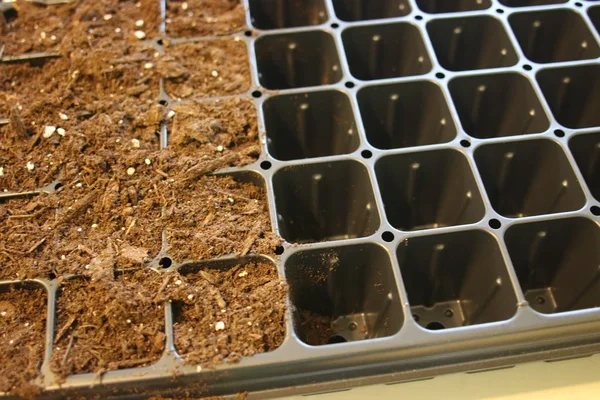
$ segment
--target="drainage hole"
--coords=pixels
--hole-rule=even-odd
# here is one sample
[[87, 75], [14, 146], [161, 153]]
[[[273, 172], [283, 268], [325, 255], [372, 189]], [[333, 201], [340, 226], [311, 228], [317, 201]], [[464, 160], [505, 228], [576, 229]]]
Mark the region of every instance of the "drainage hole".
[[159, 100], [159, 104], [163, 106], [166, 106], [168, 102], [167, 101], [163, 99], [164, 100]]
[[262, 92], [258, 91], [258, 90], [252, 92], [252, 96], [255, 98], [260, 98], [262, 96]]
[[328, 344], [344, 343], [348, 341], [342, 336], [340, 335], [333, 335], [335, 336], [331, 336], [328, 340]]
[[346, 82], [345, 85], [348, 88], [354, 88], [355, 84], [352, 82]]
[[172, 264], [172, 260], [168, 257], [164, 257], [159, 260], [159, 265], [163, 268], [169, 268]]
[[527, 64], [523, 65], [523, 67], [526, 71], [530, 71], [532, 70], [532, 66]]
[[433, 330], [441, 330], [445, 329], [445, 326], [441, 323], [436, 321], [432, 321], [426, 325], [426, 329]]
[[394, 235], [392, 232], [386, 231], [384, 232], [383, 232], [381, 236], [384, 241], [387, 242], [392, 242], [394, 239]]
[[424, 18], [422, 16], [418, 15], [414, 17], [416, 18], [414, 19], [418, 20], [422, 20]]
[[499, 229], [501, 226], [501, 222], [499, 220], [495, 219], [491, 219], [489, 222], [489, 226], [494, 229]]
[[260, 163], [260, 167], [265, 170], [266, 170], [270, 169], [272, 165], [271, 162], [267, 161], [264, 161]]
[[445, 74], [444, 74], [440, 72], [439, 72], [435, 74], [436, 77], [440, 79], [441, 79], [445, 78]]
[[565, 136], [565, 132], [559, 129], [558, 129], [554, 131], [554, 133], [556, 136], [561, 138]]
[[251, 37], [252, 35], [252, 31], [248, 30], [244, 32], [244, 35], [248, 37]]
[[545, 301], [546, 301], [544, 297], [540, 296], [538, 296], [537, 298], [536, 296], [536, 300], [535, 298], [536, 303], [541, 305], [545, 303]]
[[596, 206], [592, 206], [590, 210], [592, 214], [596, 216], [600, 216], [600, 207]]
[[449, 318], [453, 317], [453, 310], [451, 309], [447, 309], [444, 314], [445, 316]]
[[348, 329], [351, 331], [353, 331], [357, 329], [357, 325], [356, 322], [350, 322], [348, 325]]
[[361, 153], [362, 157], [366, 159], [368, 159], [372, 157], [372, 152], [368, 150], [363, 150]]
[[332, 23], [331, 25], [332, 29], [333, 27], [334, 29], [339, 27], [339, 24], [335, 23]]
[[275, 253], [276, 255], [280, 255], [283, 254], [284, 250], [284, 247], [282, 246], [277, 246], [275, 249]]
[[163, 46], [164, 42], [163, 43], [163, 39], [158, 39], [157, 42], [158, 45]]
[[496, 9], [497, 13], [502, 14], [504, 13], [504, 10], [502, 9], [497, 9], [497, 11]]
[[470, 141], [466, 140], [461, 140], [460, 142], [461, 146], [465, 147], [466, 148], [470, 147], [471, 144]]

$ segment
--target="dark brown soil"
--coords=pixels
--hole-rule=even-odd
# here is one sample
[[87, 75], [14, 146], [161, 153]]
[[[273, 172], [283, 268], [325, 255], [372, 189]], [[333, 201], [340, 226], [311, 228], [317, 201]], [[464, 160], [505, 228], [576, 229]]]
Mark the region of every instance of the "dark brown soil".
[[0, 356], [0, 392], [7, 392], [14, 395], [29, 397], [35, 394], [38, 389], [30, 382], [38, 376], [44, 356], [44, 348], [46, 328], [46, 313], [47, 295], [45, 290], [40, 287], [30, 289], [14, 289], [0, 294]]
[[170, 189], [174, 192], [173, 203], [169, 205], [166, 214], [167, 223], [166, 228], [167, 234], [168, 252], [176, 261], [212, 259], [227, 255], [243, 256], [247, 254], [273, 254], [281, 240], [272, 232], [265, 191], [251, 183], [240, 183], [230, 178], [204, 177], [194, 183], [180, 182], [170, 183]]
[[273, 350], [280, 346], [285, 336], [285, 317], [287, 285], [278, 278], [278, 273], [273, 265], [265, 263], [249, 263], [228, 269], [204, 268], [195, 272], [173, 277], [167, 289], [174, 302], [175, 314], [174, 337], [177, 351], [187, 362], [205, 367], [225, 362], [236, 362], [242, 357]]
[[331, 325], [332, 316], [327, 316], [308, 311], [309, 310], [299, 310], [297, 324], [300, 325], [299, 329], [302, 333], [302, 340], [308, 344], [315, 346], [328, 344], [330, 339], [334, 334]]
[[[136, 42], [140, 40], [135, 35], [135, 31], [143, 31], [147, 40], [157, 36], [160, 20], [159, 1], [113, 0], [75, 1], [71, 3], [47, 6], [22, 0], [18, 0], [15, 5], [17, 15], [9, 14], [9, 21], [0, 21], [0, 31], [2, 35], [0, 47], [5, 44], [5, 55], [16, 55], [32, 52], [68, 52], [76, 48], [97, 48], [107, 46], [114, 46], [114, 42], [123, 41]], [[140, 27], [135, 23], [139, 21], [144, 21]]]
[[169, 0], [167, 11], [166, 30], [169, 35], [175, 37], [187, 37], [217, 35], [222, 35], [242, 31], [245, 27], [245, 11], [241, 0]]
[[204, 41], [167, 46], [165, 56], [161, 57], [158, 64], [158, 71], [165, 79], [165, 90], [173, 99], [185, 99], [193, 97], [212, 97], [238, 94], [248, 90], [251, 82], [247, 47], [243, 41], [232, 39], [219, 39], [215, 40]]
[[[75, 279], [62, 282], [57, 304], [57, 321], [52, 360], [52, 369], [61, 376], [75, 374], [144, 366], [157, 361], [161, 356], [165, 346], [164, 323], [164, 308], [156, 295], [163, 279], [160, 273], [147, 269], [121, 275], [114, 280], [106, 279], [95, 281]], [[108, 272], [112, 275], [112, 267]]]

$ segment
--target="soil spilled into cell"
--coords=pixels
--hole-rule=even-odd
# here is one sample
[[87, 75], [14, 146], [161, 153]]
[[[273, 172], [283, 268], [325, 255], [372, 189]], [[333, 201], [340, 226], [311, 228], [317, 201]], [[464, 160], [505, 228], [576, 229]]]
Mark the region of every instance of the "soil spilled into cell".
[[331, 326], [332, 320], [331, 316], [326, 316], [306, 310], [299, 310], [297, 313], [297, 330], [300, 334], [302, 340], [306, 343], [315, 346], [330, 344], [332, 339], [335, 338], [333, 330]]
[[158, 71], [165, 79], [165, 89], [168, 95], [177, 99], [186, 99], [192, 97], [206, 97], [225, 96], [242, 93], [248, 90], [250, 86], [250, 74], [247, 48], [245, 42], [232, 39], [219, 39], [215, 40], [205, 41], [166, 46], [166, 55], [161, 57], [158, 64]]
[[166, 290], [174, 301], [175, 315], [174, 334], [176, 350], [187, 362], [204, 366], [226, 362], [236, 362], [242, 357], [273, 350], [280, 346], [285, 336], [285, 317], [287, 286], [279, 277], [274, 265], [264, 262], [250, 262], [231, 267], [207, 265], [196, 267], [191, 266], [183, 268], [180, 275], [173, 277]]
[[176, 37], [187, 37], [229, 34], [243, 30], [245, 26], [245, 11], [241, 0], [222, 0], [218, 1], [210, 0], [171, 0], [167, 3], [166, 26], [167, 34]]
[[38, 391], [36, 386], [30, 382], [40, 374], [40, 367], [43, 361], [46, 326], [46, 314], [47, 294], [44, 289], [37, 285], [27, 289], [11, 287], [8, 291], [0, 293], [0, 349], [0, 392], [8, 392], [9, 394], [26, 397], [33, 397]]

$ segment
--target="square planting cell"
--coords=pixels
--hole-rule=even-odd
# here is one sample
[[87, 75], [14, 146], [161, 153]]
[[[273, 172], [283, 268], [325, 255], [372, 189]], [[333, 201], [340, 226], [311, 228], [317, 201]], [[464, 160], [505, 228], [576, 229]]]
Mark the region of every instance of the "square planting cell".
[[333, 0], [334, 9], [338, 18], [345, 21], [355, 21], [390, 18], [401, 17], [410, 13], [411, 9], [407, 0], [379, 0], [375, 1], [369, 0]]
[[516, 64], [518, 58], [500, 21], [492, 17], [485, 16], [463, 18], [443, 19], [434, 20], [426, 26], [439, 62], [447, 70], [457, 71], [506, 67]]
[[549, 214], [577, 210], [585, 204], [585, 196], [573, 171], [561, 147], [555, 142], [543, 139], [518, 142], [513, 142], [482, 146], [475, 151], [475, 159], [492, 206], [498, 213], [510, 218]]
[[568, 2], [568, 0], [499, 0], [500, 3], [506, 6], [511, 7], [524, 7], [535, 6], [555, 4], [559, 4]]
[[305, 32], [264, 36], [255, 41], [255, 47], [260, 81], [261, 85], [268, 89], [283, 89], [333, 84], [339, 81], [342, 77], [335, 43], [332, 36], [322, 30]]
[[353, 246], [333, 247], [299, 252], [292, 255], [285, 264], [286, 279], [289, 284], [295, 330], [299, 338], [304, 342], [311, 345], [320, 345], [363, 340], [393, 335], [399, 331], [403, 318], [402, 309], [389, 256], [386, 250], [376, 244], [362, 244]]
[[597, 223], [584, 218], [571, 218], [514, 225], [508, 229], [505, 237], [507, 246], [522, 289], [531, 307], [542, 313], [554, 313], [600, 307], [600, 230]]
[[367, 169], [363, 164], [353, 161], [340, 161], [336, 162], [287, 167], [277, 172], [273, 178], [278, 224], [281, 235], [290, 242], [316, 242], [330, 240], [338, 240], [372, 235], [379, 227], [380, 221]]
[[357, 78], [363, 80], [381, 79], [424, 74], [431, 70], [431, 64], [420, 33], [416, 26], [406, 23], [395, 23], [393, 24], [365, 26], [347, 29], [343, 32], [342, 37], [351, 73]]
[[376, 165], [376, 172], [388, 221], [397, 229], [409, 231], [475, 223], [484, 217], [485, 208], [470, 167], [465, 156], [456, 150], [437, 150], [424, 152], [388, 156], [381, 159]]
[[451, 94], [465, 132], [474, 137], [482, 139], [544, 132], [549, 126], [549, 121], [529, 80], [520, 74], [512, 73], [502, 73], [504, 74], [485, 75], [457, 78], [452, 80], [449, 85]]
[[249, 0], [249, 6], [252, 23], [256, 28], [265, 30], [317, 25], [324, 23], [327, 19], [327, 14], [324, 0]]
[[559, 123], [568, 128], [576, 129], [596, 126], [600, 126], [600, 114], [598, 110], [600, 106], [600, 65], [584, 65], [564, 68], [542, 70], [537, 75], [537, 79], [554, 116]]
[[440, 86], [428, 81], [411, 82], [367, 87], [359, 91], [357, 96], [362, 119], [368, 140], [372, 146], [382, 149], [388, 149], [410, 147], [449, 142], [456, 136], [456, 129]]
[[517, 299], [511, 284], [505, 264], [496, 239], [485, 231], [474, 230], [447, 234], [410, 238], [401, 243], [397, 251], [397, 255], [413, 318], [426, 329], [437, 330], [500, 321], [511, 318], [517, 310]]
[[570, 149], [587, 184], [590, 191], [596, 200], [600, 201], [600, 133], [578, 135], [572, 138], [569, 143]]
[[510, 24], [525, 55], [529, 59], [538, 63], [547, 63], [595, 58], [600, 55], [600, 49], [582, 17], [574, 11], [563, 9], [533, 12], [517, 13], [509, 17]]
[[274, 157], [281, 160], [290, 160], [352, 153], [357, 149], [360, 143], [350, 101], [345, 93], [332, 90], [297, 94], [273, 96], [264, 102], [263, 107], [269, 152]]
[[488, 9], [491, 5], [491, 0], [454, 0], [450, 1], [446, 0], [416, 0], [418, 6], [422, 11], [433, 14], [438, 13], [445, 13], [460, 12], [482, 10]]

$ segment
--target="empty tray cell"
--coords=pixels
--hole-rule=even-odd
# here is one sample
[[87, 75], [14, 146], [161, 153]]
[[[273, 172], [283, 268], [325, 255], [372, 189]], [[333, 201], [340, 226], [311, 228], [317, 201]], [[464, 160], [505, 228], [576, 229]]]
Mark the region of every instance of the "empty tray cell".
[[400, 268], [414, 320], [427, 329], [436, 330], [493, 322], [509, 319], [515, 314], [517, 307], [517, 299], [511, 284], [505, 264], [496, 239], [485, 231], [474, 230], [448, 234], [410, 238], [399, 246], [397, 253]]
[[509, 18], [511, 26], [526, 57], [534, 62], [541, 63], [557, 62], [595, 58], [600, 55], [600, 50], [593, 36], [580, 15], [574, 11], [564, 9], [512, 14]]
[[504, 73], [491, 75], [482, 75], [453, 79], [449, 85], [450, 91], [464, 130], [471, 136], [482, 139], [544, 132], [549, 126], [549, 121], [528, 78], [516, 73]]
[[585, 218], [570, 218], [515, 225], [507, 230], [505, 237], [507, 247], [522, 289], [531, 307], [542, 313], [554, 313], [585, 309], [600, 306], [600, 231], [597, 224]]
[[511, 7], [518, 7], [537, 6], [541, 5], [558, 4], [565, 3], [569, 0], [499, 0], [500, 3], [506, 6]]
[[500, 21], [492, 17], [486, 16], [434, 20], [426, 26], [439, 62], [445, 69], [456, 71], [505, 67], [515, 65], [518, 58]]
[[37, 283], [27, 282], [29, 283], [12, 285], [8, 284], [0, 285], [0, 349], [0, 392], [12, 398], [31, 397], [40, 390], [31, 382], [40, 376], [40, 367], [44, 359], [44, 352], [46, 340], [47, 294], [43, 287]]
[[368, 141], [374, 146], [381, 149], [400, 148], [450, 142], [456, 135], [456, 129], [452, 119], [444, 96], [439, 86], [429, 81], [418, 81], [389, 85], [371, 86], [359, 91], [357, 96], [363, 123]]
[[545, 70], [538, 72], [537, 78], [544, 95], [557, 121], [564, 126], [575, 129], [596, 126], [600, 126], [600, 114], [597, 110], [600, 106], [600, 65], [585, 65], [571, 67]]
[[342, 77], [336, 46], [332, 36], [325, 32], [319, 31], [305, 32], [264, 36], [255, 41], [255, 46], [260, 82], [266, 89], [282, 89], [332, 84], [338, 82]]
[[503, 143], [483, 146], [476, 150], [475, 158], [490, 201], [493, 207], [498, 213], [511, 218], [563, 212], [575, 210], [583, 206], [585, 202], [584, 194], [564, 153], [560, 146], [551, 140], [531, 140], [527, 141]]
[[380, 221], [367, 169], [363, 164], [353, 161], [340, 161], [336, 162], [287, 167], [277, 172], [273, 178], [278, 224], [281, 235], [290, 242], [316, 242], [328, 240], [338, 240], [372, 235], [379, 227]]
[[259, 29], [278, 29], [303, 26], [319, 25], [327, 20], [327, 15], [325, 7], [324, 0], [249, 0], [250, 13], [253, 26]]
[[588, 15], [592, 22], [596, 30], [600, 33], [600, 6], [596, 6], [588, 9]]
[[410, 14], [411, 9], [407, 0], [380, 0], [376, 1], [368, 0], [333, 0], [336, 15], [340, 19], [346, 21], [356, 21], [400, 17]]
[[418, 7], [423, 11], [429, 13], [445, 13], [460, 12], [481, 10], [488, 9], [491, 5], [491, 0], [455, 0], [451, 1], [445, 0], [416, 0]]
[[276, 96], [270, 98], [264, 103], [263, 107], [269, 152], [274, 157], [281, 160], [291, 160], [351, 153], [357, 149], [360, 143], [350, 101], [344, 93], [339, 91], [322, 91], [299, 94]]
[[569, 146], [581, 172], [593, 196], [600, 202], [600, 133], [578, 135], [570, 139]]
[[381, 159], [376, 165], [376, 172], [388, 220], [395, 228], [403, 230], [416, 230], [474, 223], [483, 218], [485, 209], [471, 169], [464, 155], [454, 150], [437, 150], [416, 153], [388, 156]]
[[396, 23], [392, 24], [364, 26], [345, 30], [342, 35], [344, 45], [351, 73], [357, 78], [364, 80], [381, 79], [405, 76], [425, 74], [431, 70], [431, 64], [420, 33], [417, 27], [408, 23]]
[[289, 284], [295, 330], [299, 338], [304, 342], [311, 345], [320, 345], [362, 340], [389, 336], [398, 332], [402, 324], [403, 316], [395, 279], [389, 256], [386, 250], [376, 244], [361, 244], [352, 246], [335, 247], [299, 252], [291, 256], [285, 264], [286, 279]]

